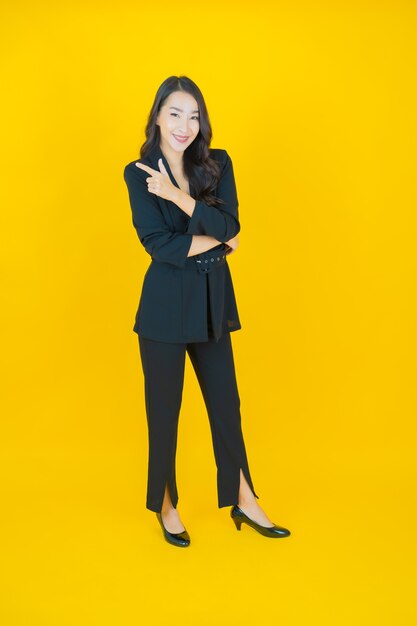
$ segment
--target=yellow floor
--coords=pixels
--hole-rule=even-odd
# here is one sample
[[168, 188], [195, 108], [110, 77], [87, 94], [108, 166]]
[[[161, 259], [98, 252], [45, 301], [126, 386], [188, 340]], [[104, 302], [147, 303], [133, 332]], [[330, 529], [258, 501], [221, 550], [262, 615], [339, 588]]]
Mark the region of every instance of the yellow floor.
[[144, 476], [139, 474], [145, 459], [137, 460], [134, 446], [124, 449], [97, 449], [93, 452], [73, 447], [35, 452], [10, 450], [3, 459], [6, 467], [18, 462], [27, 469], [19, 474], [20, 480], [9, 480], [9, 493], [3, 494], [2, 532], [2, 623], [6, 626], [79, 626], [136, 625], [141, 623], [194, 625], [273, 623], [289, 626], [301, 624], [334, 625], [391, 625], [411, 626], [417, 623], [415, 600], [415, 519], [410, 516], [416, 489], [403, 473], [360, 473], [336, 464], [328, 472], [318, 466], [297, 473], [276, 463], [277, 483], [257, 478], [255, 485], [261, 497], [259, 503], [276, 523], [289, 527], [293, 535], [284, 539], [267, 539], [245, 525], [237, 532], [229, 516], [229, 508], [217, 509], [215, 487], [210, 483], [205, 494], [197, 492], [188, 479], [182, 477], [178, 507], [193, 544], [182, 550], [165, 542], [155, 514], [144, 507]]

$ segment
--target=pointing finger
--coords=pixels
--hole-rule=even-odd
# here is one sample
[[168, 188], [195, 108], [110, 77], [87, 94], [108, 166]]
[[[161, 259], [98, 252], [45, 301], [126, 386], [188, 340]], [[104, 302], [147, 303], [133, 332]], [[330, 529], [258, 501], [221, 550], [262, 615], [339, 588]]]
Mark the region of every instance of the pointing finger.
[[150, 174], [159, 173], [158, 171], [144, 164], [137, 162], [134, 164], [139, 168], [144, 170]]

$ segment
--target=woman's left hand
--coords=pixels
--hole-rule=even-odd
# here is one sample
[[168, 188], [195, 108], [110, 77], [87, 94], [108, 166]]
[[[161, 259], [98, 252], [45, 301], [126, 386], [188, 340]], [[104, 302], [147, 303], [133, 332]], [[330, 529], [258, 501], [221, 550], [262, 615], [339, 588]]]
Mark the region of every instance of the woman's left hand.
[[148, 191], [155, 194], [160, 197], [169, 200], [173, 199], [178, 189], [171, 181], [168, 173], [163, 163], [162, 159], [161, 157], [158, 161], [160, 172], [144, 164], [137, 162], [135, 164], [138, 168], [143, 169], [151, 175], [146, 181], [148, 184]]

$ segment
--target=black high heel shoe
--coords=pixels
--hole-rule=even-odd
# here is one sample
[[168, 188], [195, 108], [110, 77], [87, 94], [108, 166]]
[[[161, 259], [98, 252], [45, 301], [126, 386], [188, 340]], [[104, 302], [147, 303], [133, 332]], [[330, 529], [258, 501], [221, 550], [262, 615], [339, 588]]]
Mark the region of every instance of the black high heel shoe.
[[186, 547], [190, 545], [190, 537], [187, 531], [185, 530], [179, 533], [172, 533], [168, 532], [164, 525], [162, 520], [161, 513], [157, 512], [156, 513], [157, 518], [162, 528], [164, 536], [167, 542], [180, 547]]
[[246, 515], [236, 504], [231, 510], [231, 516], [236, 526], [237, 530], [241, 530], [241, 526], [244, 522], [253, 528], [261, 534], [268, 537], [278, 538], [281, 537], [286, 537], [291, 534], [289, 530], [281, 526], [275, 525], [268, 527], [263, 526], [257, 523]]

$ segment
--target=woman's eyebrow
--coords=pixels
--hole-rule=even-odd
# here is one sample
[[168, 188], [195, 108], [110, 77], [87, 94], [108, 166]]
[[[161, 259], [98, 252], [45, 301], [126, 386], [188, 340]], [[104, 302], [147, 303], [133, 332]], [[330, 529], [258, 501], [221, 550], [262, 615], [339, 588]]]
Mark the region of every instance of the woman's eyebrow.
[[[171, 109], [175, 109], [179, 111], [183, 112], [183, 110], [177, 107], [173, 106], [169, 107]], [[198, 113], [198, 110], [193, 110], [195, 111], [191, 111], [191, 113]]]

